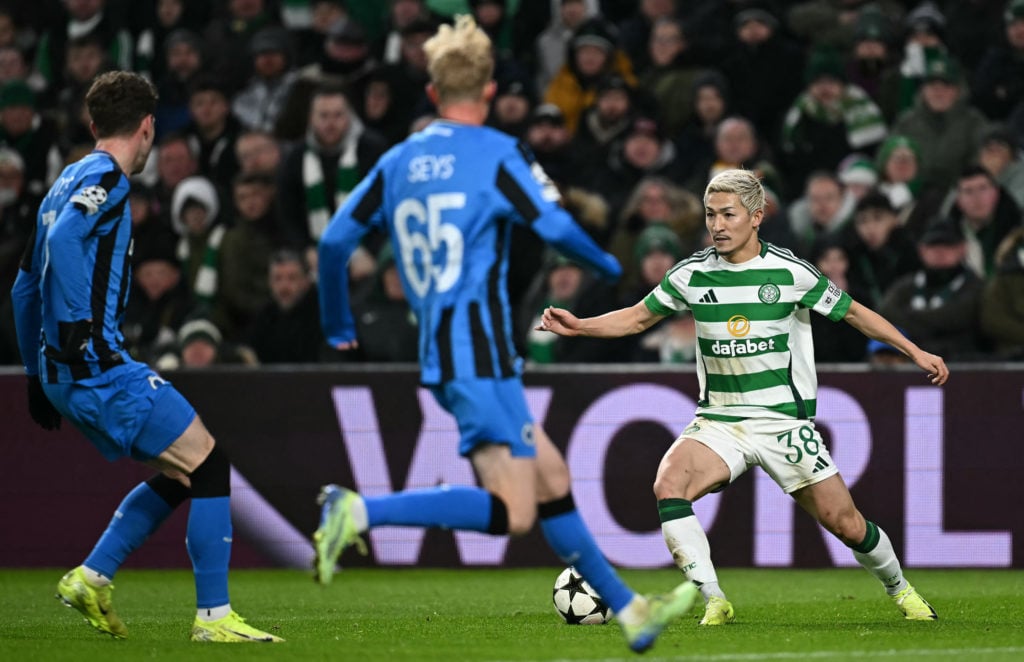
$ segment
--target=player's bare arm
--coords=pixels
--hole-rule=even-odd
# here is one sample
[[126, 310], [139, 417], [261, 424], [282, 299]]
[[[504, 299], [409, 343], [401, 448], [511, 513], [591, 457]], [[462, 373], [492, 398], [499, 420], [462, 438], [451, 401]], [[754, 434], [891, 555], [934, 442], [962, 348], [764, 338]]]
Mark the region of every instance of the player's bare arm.
[[933, 384], [942, 385], [948, 380], [949, 370], [942, 357], [926, 352], [904, 336], [899, 330], [879, 314], [854, 301], [844, 317], [845, 321], [868, 337], [888, 344], [897, 349], [911, 359], [916, 365], [927, 373]]
[[665, 317], [652, 312], [642, 300], [631, 307], [619, 309], [599, 316], [581, 319], [564, 309], [549, 306], [542, 315], [541, 324], [536, 327], [537, 330], [549, 331], [564, 336], [582, 336], [604, 338], [616, 338], [643, 332]]

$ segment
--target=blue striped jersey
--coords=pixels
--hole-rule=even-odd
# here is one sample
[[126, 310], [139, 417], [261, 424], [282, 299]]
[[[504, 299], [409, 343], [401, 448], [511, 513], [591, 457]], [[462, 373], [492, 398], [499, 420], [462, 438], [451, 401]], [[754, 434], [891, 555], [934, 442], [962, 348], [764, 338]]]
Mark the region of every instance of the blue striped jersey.
[[521, 362], [515, 354], [506, 284], [511, 223], [522, 223], [567, 256], [609, 278], [617, 278], [622, 271], [615, 258], [600, 249], [559, 204], [559, 193], [529, 152], [514, 139], [492, 128], [438, 120], [386, 153], [335, 214], [321, 240], [319, 261], [321, 314], [326, 337], [332, 345], [355, 340], [355, 326], [348, 303], [346, 262], [364, 234], [373, 229], [385, 231], [392, 241], [405, 295], [418, 320], [421, 379], [424, 384], [437, 384], [455, 379], [508, 377], [519, 374]]
[[[129, 289], [132, 226], [128, 201], [129, 181], [113, 158], [105, 152], [95, 151], [65, 168], [40, 205], [32, 241], [27, 248], [12, 292], [20, 348], [27, 374], [40, 374], [47, 383], [65, 383], [96, 377], [111, 367], [128, 361], [120, 328]], [[93, 330], [82, 361], [66, 364], [53, 359], [61, 350], [61, 326], [91, 318]]]

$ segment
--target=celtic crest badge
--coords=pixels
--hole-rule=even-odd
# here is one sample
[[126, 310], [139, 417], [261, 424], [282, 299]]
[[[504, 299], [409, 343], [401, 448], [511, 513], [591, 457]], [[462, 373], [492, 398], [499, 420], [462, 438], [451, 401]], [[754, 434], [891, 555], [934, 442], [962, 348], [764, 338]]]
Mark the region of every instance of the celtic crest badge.
[[766, 283], [759, 288], [758, 293], [758, 297], [760, 301], [766, 304], [775, 304], [780, 298], [781, 293], [779, 288], [775, 285], [771, 283]]

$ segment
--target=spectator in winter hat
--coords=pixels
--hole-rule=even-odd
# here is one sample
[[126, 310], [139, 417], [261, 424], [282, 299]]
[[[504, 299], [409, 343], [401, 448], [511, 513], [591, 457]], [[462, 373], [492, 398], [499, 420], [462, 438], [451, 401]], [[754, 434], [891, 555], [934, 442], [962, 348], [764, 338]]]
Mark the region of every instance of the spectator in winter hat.
[[606, 76], [619, 75], [631, 86], [637, 85], [629, 58], [617, 47], [614, 27], [599, 18], [592, 18], [579, 25], [569, 45], [570, 52], [566, 62], [554, 77], [545, 93], [544, 100], [559, 106], [565, 116], [567, 128], [571, 134], [575, 134], [582, 112], [593, 103], [597, 93], [597, 87]]
[[1013, 133], [1005, 127], [996, 125], [984, 135], [978, 150], [978, 163], [991, 173], [997, 181], [1014, 199], [1018, 207], [1024, 210], [1024, 160], [1021, 155], [1021, 150]]
[[[634, 90], [622, 76], [612, 75], [604, 78], [597, 84], [595, 102], [584, 111], [573, 141], [573, 149], [580, 164], [590, 164], [590, 169], [602, 167], [613, 145], [624, 136], [629, 129], [634, 116]], [[585, 177], [594, 176], [594, 172], [588, 172]]]
[[59, 151], [57, 128], [53, 120], [38, 113], [35, 93], [25, 82], [15, 80], [0, 87], [0, 144], [9, 145], [18, 151], [24, 162], [25, 185], [28, 193], [42, 198], [50, 184], [55, 181], [64, 163]]
[[281, 27], [268, 27], [257, 32], [250, 43], [250, 52], [253, 59], [253, 74], [247, 86], [236, 95], [232, 104], [232, 110], [244, 128], [273, 131], [278, 117], [282, 111], [298, 74], [292, 68], [292, 50], [289, 33]]
[[830, 50], [818, 50], [810, 56], [805, 73], [807, 85], [787, 112], [783, 129], [782, 155], [790, 178], [800, 181], [812, 171], [820, 169], [834, 170], [842, 159], [852, 151], [871, 150], [884, 139], [887, 129], [880, 109], [861, 88], [847, 82], [844, 65], [840, 53]]
[[530, 116], [534, 103], [534, 95], [531, 80], [525, 77], [507, 76], [497, 80], [496, 90], [487, 124], [510, 135], [521, 139], [524, 135], [530, 120]]
[[920, 268], [920, 263], [913, 239], [902, 225], [896, 211], [886, 195], [872, 190], [859, 200], [854, 211], [852, 227], [846, 234], [846, 247], [851, 266], [847, 275], [852, 288], [864, 297], [863, 303], [874, 309], [880, 304], [883, 296], [897, 279]]
[[846, 191], [852, 195], [858, 201], [878, 183], [878, 174], [871, 160], [863, 154], [855, 153], [849, 155], [841, 161], [837, 169], [838, 180], [844, 185]]
[[915, 107], [901, 115], [891, 130], [915, 140], [921, 151], [920, 169], [923, 186], [944, 189], [952, 186], [959, 172], [972, 161], [982, 137], [989, 127], [984, 116], [963, 97], [961, 67], [952, 57], [941, 55], [929, 61], [921, 87], [919, 101]]
[[984, 281], [964, 265], [966, 246], [964, 236], [958, 224], [941, 218], [931, 225], [918, 242], [918, 251], [923, 267], [897, 280], [884, 296], [878, 312], [902, 329], [923, 349], [957, 360], [968, 360], [977, 358], [979, 351], [979, 304]]
[[1004, 38], [990, 44], [981, 61], [973, 73], [971, 95], [973, 101], [990, 119], [997, 120], [1005, 118], [1024, 100], [1024, 0], [1012, 0], [1006, 4]]

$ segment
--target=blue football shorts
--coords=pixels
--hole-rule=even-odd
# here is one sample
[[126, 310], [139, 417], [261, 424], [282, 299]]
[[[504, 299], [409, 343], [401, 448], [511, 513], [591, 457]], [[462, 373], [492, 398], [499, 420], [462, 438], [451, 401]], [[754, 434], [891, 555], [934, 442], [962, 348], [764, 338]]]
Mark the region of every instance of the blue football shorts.
[[180, 437], [195, 418], [196, 412], [186, 399], [168, 382], [143, 363], [133, 361], [110, 369], [97, 377], [66, 384], [43, 384], [48, 397], [61, 414], [84, 434], [109, 462], [126, 456], [145, 462], [158, 456]]
[[507, 445], [513, 457], [523, 457], [532, 458], [536, 456], [533, 421], [526, 402], [523, 386], [519, 377], [503, 379], [477, 379], [455, 380], [430, 387], [432, 393], [440, 405], [456, 418], [460, 434], [459, 454], [464, 457], [469, 456], [478, 445], [490, 443]]

